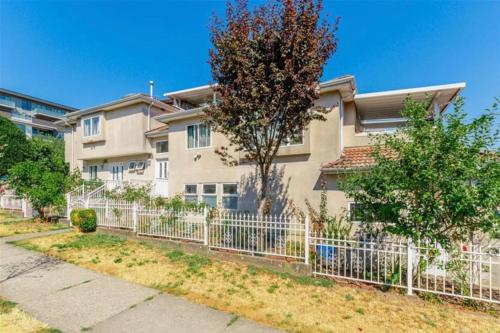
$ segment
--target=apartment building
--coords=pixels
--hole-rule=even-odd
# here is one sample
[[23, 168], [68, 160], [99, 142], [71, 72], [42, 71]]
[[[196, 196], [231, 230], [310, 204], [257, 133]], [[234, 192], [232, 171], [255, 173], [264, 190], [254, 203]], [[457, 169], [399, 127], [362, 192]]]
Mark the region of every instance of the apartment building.
[[29, 137], [40, 135], [52, 136], [56, 137], [58, 136], [62, 137], [62, 132], [64, 128], [54, 123], [64, 118], [67, 113], [76, 111], [76, 108], [63, 105], [9, 90], [0, 88], [0, 115], [11, 120]]
[[[235, 156], [241, 161], [238, 166], [226, 166], [215, 152], [218, 147], [229, 145], [228, 139], [219, 133], [214, 132], [203, 121], [204, 109], [218, 98], [210, 85], [182, 90], [164, 93], [166, 100], [162, 101], [140, 94], [126, 96], [119, 100], [68, 114], [65, 124], [66, 157], [72, 168], [79, 167], [87, 179], [99, 178], [113, 182], [129, 181], [139, 183], [149, 182], [154, 185], [155, 194], [163, 196], [182, 194], [186, 200], [200, 202], [230, 210], [255, 212], [257, 206], [258, 179], [254, 164], [244, 160], [243, 154]], [[432, 97], [431, 112], [441, 113], [466, 85], [462, 83], [361, 94], [357, 91], [354, 76], [346, 75], [320, 84], [320, 97], [315, 103], [330, 109], [325, 121], [314, 121], [301, 133], [285, 142], [280, 148], [272, 170], [271, 192], [273, 196], [273, 212], [280, 213], [287, 210], [291, 203], [304, 210], [306, 198], [314, 204], [319, 204], [322, 177], [326, 180], [330, 212], [335, 213], [354, 208], [354, 203], [339, 190], [338, 181], [346, 173], [366, 169], [372, 162], [370, 155], [372, 136], [394, 130], [405, 122], [400, 113], [405, 97], [410, 96], [418, 100]]]

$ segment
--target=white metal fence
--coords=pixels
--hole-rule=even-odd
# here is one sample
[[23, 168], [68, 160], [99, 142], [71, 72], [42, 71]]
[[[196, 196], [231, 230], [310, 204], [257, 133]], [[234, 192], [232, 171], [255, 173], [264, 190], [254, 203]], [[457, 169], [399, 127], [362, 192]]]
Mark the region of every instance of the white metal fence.
[[445, 251], [439, 246], [432, 246], [419, 244], [411, 248], [413, 258], [412, 287], [415, 290], [450, 296], [455, 296], [477, 300], [500, 303], [500, 244], [463, 244], [452, 251]]
[[169, 209], [149, 208], [139, 207], [137, 213], [138, 222], [137, 225], [137, 233], [143, 235], [173, 239], [189, 240], [195, 242], [205, 242], [206, 220], [206, 211], [202, 209]]
[[266, 216], [246, 214], [226, 213], [220, 213], [212, 218], [209, 224], [209, 237], [208, 244], [211, 249], [235, 250], [239, 252], [277, 257], [284, 257], [305, 260], [305, 224], [292, 217], [278, 216]]
[[140, 235], [202, 243], [212, 250], [227, 251], [239, 253], [298, 261], [310, 264], [314, 275], [332, 277], [365, 282], [379, 285], [406, 288], [410, 295], [414, 290], [496, 303], [500, 303], [500, 244], [464, 245], [454, 251], [445, 251], [437, 245], [419, 244], [415, 245], [405, 240], [386, 240], [359, 238], [336, 238], [322, 234], [310, 233], [308, 219], [302, 220], [288, 216], [264, 216], [226, 212], [208, 214], [206, 209], [176, 210], [102, 198], [88, 198], [83, 200], [77, 199], [68, 203], [68, 209], [86, 207], [96, 210], [98, 226], [128, 229]]
[[23, 199], [19, 198], [14, 195], [10, 195], [6, 194], [8, 195], [0, 195], [0, 208], [4, 209], [13, 210], [23, 210]]
[[408, 256], [408, 247], [406, 243], [401, 241], [385, 242], [373, 240], [342, 239], [330, 238], [323, 235], [314, 234], [310, 236], [310, 243], [312, 247], [312, 264], [314, 274], [318, 275], [338, 277], [382, 285], [389, 285], [403, 287], [407, 287], [406, 275], [406, 271]]

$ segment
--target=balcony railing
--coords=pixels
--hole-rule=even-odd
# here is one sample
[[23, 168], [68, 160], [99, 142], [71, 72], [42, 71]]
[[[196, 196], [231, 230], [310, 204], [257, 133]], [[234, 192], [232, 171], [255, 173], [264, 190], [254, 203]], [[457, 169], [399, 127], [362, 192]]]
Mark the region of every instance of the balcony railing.
[[47, 115], [48, 116], [58, 118], [63, 118], [65, 114], [63, 111], [57, 111], [51, 110], [44, 108], [36, 106], [31, 110], [34, 115], [37, 114]]
[[5, 97], [0, 97], [0, 105], [5, 106], [12, 108], [16, 107], [15, 106], [15, 102], [9, 99], [3, 98]]

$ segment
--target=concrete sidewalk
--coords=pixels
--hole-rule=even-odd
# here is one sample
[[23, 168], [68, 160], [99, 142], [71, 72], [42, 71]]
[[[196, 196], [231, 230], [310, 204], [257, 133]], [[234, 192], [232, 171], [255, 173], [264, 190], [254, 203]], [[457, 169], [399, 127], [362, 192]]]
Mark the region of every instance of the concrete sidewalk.
[[0, 239], [0, 295], [19, 304], [21, 308], [49, 326], [68, 332], [80, 332], [85, 329], [94, 332], [230, 332], [238, 333], [245, 332], [265, 333], [278, 331], [241, 318], [235, 320], [233, 315], [208, 308], [177, 297], [89, 270], [34, 252], [8, 244], [7, 241], [24, 239], [50, 234], [65, 232], [61, 230], [52, 232], [16, 236]]

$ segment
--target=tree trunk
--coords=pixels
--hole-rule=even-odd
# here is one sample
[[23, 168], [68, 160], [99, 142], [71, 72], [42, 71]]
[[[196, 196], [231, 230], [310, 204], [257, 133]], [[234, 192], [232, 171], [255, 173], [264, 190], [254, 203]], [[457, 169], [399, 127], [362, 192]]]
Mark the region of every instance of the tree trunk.
[[36, 208], [37, 211], [40, 219], [44, 220], [43, 221], [47, 220], [45, 218], [45, 212], [44, 207], [40, 207]]
[[260, 175], [261, 181], [261, 186], [259, 196], [259, 214], [264, 215], [268, 214], [270, 210], [271, 207], [268, 196], [268, 187], [269, 169], [265, 167], [261, 167], [261, 171]]

